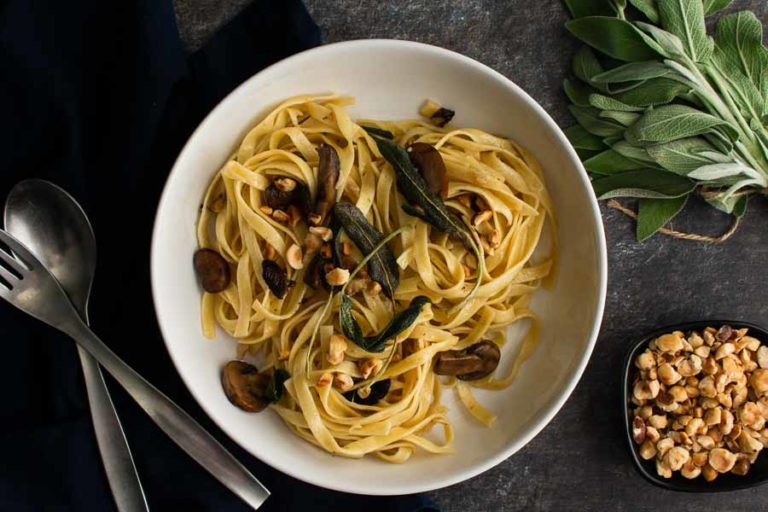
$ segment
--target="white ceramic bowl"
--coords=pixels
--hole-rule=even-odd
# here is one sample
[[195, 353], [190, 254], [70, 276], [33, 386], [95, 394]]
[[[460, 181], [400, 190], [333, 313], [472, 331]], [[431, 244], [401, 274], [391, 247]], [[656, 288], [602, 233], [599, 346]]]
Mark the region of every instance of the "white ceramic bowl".
[[[510, 80], [474, 60], [441, 48], [410, 42], [387, 40], [361, 40], [323, 46], [288, 58], [255, 75], [224, 99], [197, 128], [178, 158], [166, 184], [157, 213], [151, 255], [152, 287], [157, 316], [168, 350], [183, 380], [204, 410], [229, 436], [258, 458], [285, 473], [323, 487], [355, 493], [381, 495], [405, 494], [431, 490], [466, 480], [498, 464], [524, 446], [555, 416], [578, 382], [594, 346], [602, 315], [606, 290], [606, 248], [599, 210], [583, 167], [562, 132], [540, 106]], [[554, 290], [537, 292], [532, 306], [542, 319], [541, 341], [533, 356], [526, 362], [513, 385], [504, 391], [477, 393], [484, 404], [499, 415], [496, 424], [490, 430], [473, 421], [449, 392], [442, 396], [456, 430], [455, 455], [416, 455], [403, 465], [391, 465], [372, 457], [356, 461], [330, 455], [293, 435], [274, 413], [248, 414], [231, 405], [221, 391], [219, 369], [234, 356], [234, 343], [223, 335], [212, 341], [202, 337], [199, 316], [200, 290], [190, 261], [196, 248], [195, 227], [200, 202], [207, 184], [248, 130], [282, 100], [293, 95], [327, 92], [356, 96], [358, 102], [350, 109], [353, 117], [393, 119], [414, 118], [424, 98], [433, 98], [458, 111], [453, 124], [507, 135], [531, 150], [542, 163], [559, 218], [561, 255], [558, 279]]]

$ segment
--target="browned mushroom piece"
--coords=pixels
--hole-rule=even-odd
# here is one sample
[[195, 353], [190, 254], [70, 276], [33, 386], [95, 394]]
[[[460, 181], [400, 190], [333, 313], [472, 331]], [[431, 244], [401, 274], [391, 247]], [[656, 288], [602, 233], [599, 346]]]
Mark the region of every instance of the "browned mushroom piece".
[[445, 108], [440, 107], [430, 118], [433, 123], [439, 127], [443, 127], [451, 121], [455, 115], [455, 111]]
[[325, 264], [329, 261], [322, 258], [320, 254], [316, 254], [310, 262], [303, 277], [303, 282], [313, 289], [317, 289], [322, 286], [326, 288], [328, 287], [324, 278], [325, 274], [324, 270]]
[[319, 154], [318, 178], [318, 189], [316, 201], [314, 207], [308, 217], [309, 224], [315, 226], [324, 226], [329, 224], [329, 215], [335, 203], [336, 193], [336, 185], [339, 177], [340, 167], [340, 162], [337, 154], [334, 148], [324, 143], [318, 150]]
[[229, 265], [225, 259], [217, 252], [211, 249], [201, 249], [196, 251], [193, 257], [193, 264], [196, 272], [200, 279], [203, 288], [206, 292], [213, 293], [217, 293], [222, 291], [228, 287], [231, 279], [231, 273]]
[[434, 368], [434, 372], [441, 375], [452, 375], [461, 380], [475, 380], [483, 378], [491, 373], [497, 368], [501, 355], [499, 347], [495, 343], [488, 341], [482, 341], [460, 350], [451, 350], [443, 352], [437, 354]]
[[417, 168], [424, 179], [430, 191], [431, 191], [445, 200], [448, 192], [448, 183], [445, 164], [438, 150], [429, 144], [423, 143], [414, 143], [407, 149], [412, 162]]
[[280, 187], [276, 184], [279, 180], [285, 178], [278, 178], [264, 190], [263, 196], [265, 204], [271, 208], [277, 210], [287, 210], [292, 204], [305, 211], [309, 211], [307, 206], [309, 194], [307, 187], [302, 183], [291, 180], [295, 185], [289, 190]]
[[269, 391], [271, 376], [265, 373], [259, 373], [256, 367], [242, 361], [235, 360], [227, 363], [222, 371], [221, 380], [224, 393], [232, 404], [248, 412], [258, 412], [263, 410], [270, 404]]
[[269, 260], [262, 260], [262, 276], [269, 288], [276, 297], [282, 299], [286, 294], [288, 286], [288, 281], [286, 271], [279, 266], [276, 262]]

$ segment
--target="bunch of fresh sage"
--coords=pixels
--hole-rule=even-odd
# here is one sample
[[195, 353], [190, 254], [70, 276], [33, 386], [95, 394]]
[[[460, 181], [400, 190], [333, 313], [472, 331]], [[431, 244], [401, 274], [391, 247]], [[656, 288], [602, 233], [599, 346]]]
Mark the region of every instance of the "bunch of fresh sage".
[[707, 33], [704, 18], [728, 6], [731, 0], [564, 0], [573, 17], [565, 27], [585, 44], [573, 59], [574, 80], [566, 80], [563, 86], [572, 104], [569, 108], [579, 124], [567, 130], [567, 135], [584, 162], [598, 198], [638, 197], [637, 238], [641, 241], [653, 235], [681, 211], [694, 193], [719, 210], [740, 217], [745, 213], [749, 196], [766, 193], [768, 186], [768, 133], [765, 126], [768, 113], [768, 50], [762, 44], [762, 25], [752, 12], [739, 12], [721, 17], [712, 38]]

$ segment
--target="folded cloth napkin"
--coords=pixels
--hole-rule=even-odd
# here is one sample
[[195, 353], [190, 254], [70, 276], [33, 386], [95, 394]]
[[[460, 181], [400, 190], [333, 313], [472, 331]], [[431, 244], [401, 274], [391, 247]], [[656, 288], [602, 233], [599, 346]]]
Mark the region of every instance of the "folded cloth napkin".
[[[90, 308], [93, 327], [121, 357], [194, 416], [229, 448], [273, 493], [262, 510], [429, 510], [430, 502], [419, 496], [385, 498], [347, 495], [314, 487], [276, 472], [244, 452], [215, 427], [189, 395], [175, 371], [160, 337], [152, 306], [148, 262], [154, 212], [165, 178], [186, 138], [215, 103], [254, 72], [279, 59], [320, 43], [320, 32], [299, 0], [262, 0], [254, 2], [199, 51], [187, 58], [179, 40], [171, 0], [135, 0], [128, 2], [29, 0], [5, 0], [0, 6], [0, 113], [3, 123], [0, 144], [4, 172], [0, 173], [0, 201], [17, 181], [33, 177], [49, 179], [73, 193], [90, 215], [98, 240], [99, 264]], [[99, 511], [115, 509], [95, 441], [74, 343], [55, 331], [0, 302], [0, 339], [4, 347], [0, 365], [0, 510], [62, 510]], [[123, 423], [152, 510], [247, 510], [246, 506], [175, 446], [113, 381], [109, 384]]]

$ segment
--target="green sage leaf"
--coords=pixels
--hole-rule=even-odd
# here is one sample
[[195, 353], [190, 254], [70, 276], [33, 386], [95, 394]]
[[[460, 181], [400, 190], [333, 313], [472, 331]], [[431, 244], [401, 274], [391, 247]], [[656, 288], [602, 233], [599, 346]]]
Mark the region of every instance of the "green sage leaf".
[[621, 111], [607, 110], [600, 113], [600, 117], [603, 118], [613, 120], [626, 127], [632, 126], [641, 116], [641, 114], [637, 112], [631, 112]]
[[655, 61], [642, 61], [629, 63], [593, 76], [592, 81], [599, 83], [616, 83], [638, 81], [642, 81], [667, 75], [673, 72], [673, 70], [661, 62]]
[[[360, 250], [364, 256], [371, 254], [376, 246], [383, 240], [384, 236], [370, 224], [361, 211], [353, 203], [342, 201], [334, 205], [334, 216], [339, 222], [347, 234]], [[399, 269], [394, 256], [386, 245], [385, 245], [379, 248], [368, 262], [367, 267], [371, 278], [382, 286], [382, 290], [391, 299], [399, 283]]]
[[633, 139], [642, 143], [651, 144], [664, 143], [676, 140], [714, 132], [721, 128], [726, 133], [739, 133], [730, 125], [721, 119], [684, 105], [675, 104], [663, 106], [647, 111], [640, 120], [629, 129], [625, 135], [628, 140]]
[[610, 175], [630, 170], [641, 169], [646, 167], [643, 163], [632, 160], [624, 156], [612, 149], [609, 149], [584, 161], [585, 168], [591, 173], [602, 175]]
[[726, 8], [732, 3], [732, 0], [703, 0], [703, 3], [705, 16], [709, 16]]
[[659, 13], [656, 4], [656, 0], [629, 0], [632, 6], [645, 15], [648, 19], [654, 23], [658, 23], [660, 20]]
[[656, 0], [660, 16], [662, 27], [679, 38], [683, 45], [686, 54], [696, 62], [706, 62], [712, 52], [713, 43], [707, 36], [704, 15], [704, 9], [701, 0]]
[[619, 60], [629, 62], [650, 60], [659, 58], [658, 53], [648, 45], [631, 23], [614, 17], [596, 16], [590, 16], [569, 21], [566, 25], [567, 29], [578, 38], [584, 42], [609, 56]]
[[685, 56], [685, 48], [680, 38], [673, 34], [656, 26], [638, 21], [634, 25], [639, 31], [647, 36], [644, 40], [647, 45], [651, 46], [649, 39], [655, 44], [656, 51], [667, 58], [676, 58]]
[[702, 181], [714, 181], [719, 179], [741, 175], [750, 175], [748, 171], [753, 171], [739, 163], [718, 163], [705, 165], [693, 171], [689, 172], [687, 177]]
[[367, 126], [363, 126], [364, 130], [370, 134], [375, 135], [379, 137], [391, 140], [394, 139], [394, 135], [390, 131], [380, 128]]
[[707, 203], [718, 210], [728, 214], [732, 214], [738, 217], [742, 217], [746, 212], [748, 201], [748, 196], [732, 196], [734, 195], [726, 196], [724, 195], [719, 197], [706, 199]]
[[565, 79], [563, 85], [564, 90], [570, 101], [577, 106], [588, 107], [590, 106], [589, 97], [593, 90], [587, 85], [580, 81], [573, 81]]
[[670, 103], [677, 97], [686, 93], [691, 89], [689, 86], [676, 80], [663, 77], [659, 77], [642, 82], [637, 86], [623, 92], [619, 92], [613, 96], [617, 100], [629, 105], [640, 107], [658, 106]]
[[627, 158], [640, 162], [645, 163], [645, 167], [656, 167], [657, 164], [653, 157], [651, 157], [646, 149], [629, 144], [626, 140], [622, 140], [609, 145], [612, 149]]
[[607, 199], [617, 197], [659, 198], [664, 199], [680, 197], [689, 193], [695, 188], [695, 182], [684, 177], [664, 171], [652, 169], [643, 169], [641, 170], [632, 170], [595, 179], [592, 183], [595, 192], [599, 199]]
[[378, 335], [366, 337], [364, 343], [361, 347], [370, 352], [380, 352], [384, 350], [387, 341], [394, 338], [412, 325], [419, 316], [424, 305], [431, 303], [430, 299], [424, 296], [418, 296], [413, 298], [409, 306], [395, 315], [389, 323]]
[[603, 68], [591, 48], [584, 44], [576, 53], [573, 58], [572, 65], [572, 70], [575, 76], [585, 83], [593, 86], [604, 91], [605, 87], [603, 84], [597, 84], [592, 81], [592, 77], [603, 72]]
[[625, 127], [620, 124], [610, 120], [599, 118], [599, 110], [587, 107], [581, 107], [574, 105], [570, 105], [569, 109], [573, 115], [584, 129], [593, 134], [603, 137], [619, 136], [625, 131]]
[[606, 147], [601, 138], [588, 132], [584, 128], [579, 125], [574, 125], [565, 130], [565, 134], [574, 148], [591, 151], [603, 151]]
[[653, 145], [646, 148], [648, 153], [661, 167], [677, 174], [686, 175], [690, 172], [703, 166], [711, 164], [716, 162], [706, 154], [712, 154], [719, 155], [724, 159], [728, 159], [728, 157], [716, 152], [714, 147], [703, 139], [698, 137], [694, 138], [689, 138], [681, 139], [663, 144]]
[[603, 110], [611, 110], [627, 112], [636, 112], [644, 110], [644, 108], [626, 104], [612, 97], [599, 94], [590, 94], [587, 98], [588, 104], [585, 106], [591, 106]]
[[609, 0], [563, 0], [573, 19], [590, 16], [613, 16], [615, 11]]
[[638, 214], [636, 230], [636, 237], [638, 241], [643, 241], [647, 239], [672, 220], [684, 207], [687, 202], [689, 195], [684, 195], [677, 198], [667, 199], [652, 199], [654, 198], [640, 199], [638, 202]]
[[762, 45], [763, 35], [763, 29], [762, 24], [752, 12], [745, 11], [725, 16], [718, 22], [715, 37], [717, 48], [722, 51], [726, 61], [736, 68], [753, 83], [757, 91], [764, 99], [768, 99], [768, 50]]

